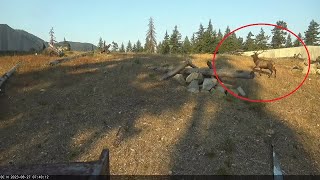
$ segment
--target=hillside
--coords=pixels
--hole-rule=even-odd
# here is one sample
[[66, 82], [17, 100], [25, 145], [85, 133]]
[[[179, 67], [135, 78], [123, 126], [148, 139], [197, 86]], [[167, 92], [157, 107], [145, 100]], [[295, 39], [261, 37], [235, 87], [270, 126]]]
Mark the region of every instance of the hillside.
[[[43, 40], [40, 38], [30, 33], [23, 30], [14, 29], [9, 26], [6, 24], [0, 24], [0, 52], [8, 52], [13, 51], [18, 52], [25, 51], [23, 52], [32, 51], [38, 51], [42, 50], [43, 46], [43, 43], [46, 47], [48, 43]], [[69, 42], [71, 46], [71, 50], [76, 51], [91, 51], [92, 49], [92, 45], [94, 50], [98, 48], [94, 45], [90, 43], [75, 42], [69, 41]], [[59, 42], [61, 43], [57, 43], [58, 46], [63, 44], [62, 43], [64, 42]]]
[[0, 24], [0, 51], [20, 51], [41, 50], [45, 41], [36, 36], [29, 33], [23, 30], [16, 30], [12, 28], [6, 24]]
[[[69, 41], [67, 42], [70, 43], [71, 49], [73, 51], [90, 51], [92, 50], [92, 46], [95, 51], [97, 48], [96, 46], [90, 43], [75, 42]], [[60, 42], [55, 44], [58, 46], [62, 46], [64, 42]]]

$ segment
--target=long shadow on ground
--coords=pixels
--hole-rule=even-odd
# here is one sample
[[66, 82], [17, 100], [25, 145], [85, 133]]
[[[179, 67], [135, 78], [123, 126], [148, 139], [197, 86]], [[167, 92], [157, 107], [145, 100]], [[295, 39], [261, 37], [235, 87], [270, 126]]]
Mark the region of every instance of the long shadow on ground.
[[[300, 141], [297, 136], [297, 132], [289, 127], [278, 117], [274, 115], [266, 109], [264, 103], [250, 103], [239, 100], [229, 95], [229, 97], [216, 93], [214, 94], [199, 94], [195, 99], [195, 105], [193, 109], [193, 115], [188, 123], [188, 127], [184, 134], [175, 147], [175, 150], [172, 154], [171, 164], [172, 164], [171, 170], [173, 174], [186, 174], [190, 175], [199, 174], [216, 174], [221, 175], [240, 174], [244, 175], [255, 174], [269, 175], [273, 174], [271, 142], [274, 142], [275, 152], [278, 156], [284, 174], [304, 174], [308, 175], [320, 173], [319, 169]], [[250, 93], [254, 93], [260, 86], [253, 80], [238, 80], [241, 81], [246, 81], [244, 89]], [[220, 63], [218, 68], [229, 68], [233, 66], [226, 62]], [[250, 95], [255, 98], [255, 93]], [[264, 78], [268, 78], [265, 74]]]

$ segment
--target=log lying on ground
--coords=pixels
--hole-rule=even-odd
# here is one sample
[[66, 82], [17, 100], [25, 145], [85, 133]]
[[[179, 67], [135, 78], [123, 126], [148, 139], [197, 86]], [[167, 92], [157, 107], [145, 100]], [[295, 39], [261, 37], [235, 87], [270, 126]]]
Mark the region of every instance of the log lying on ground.
[[177, 74], [188, 66], [190, 66], [194, 68], [196, 68], [198, 67], [193, 64], [192, 63], [190, 60], [188, 60], [184, 62], [175, 68], [164, 75], [160, 80], [165, 80], [170, 78]]
[[82, 57], [93, 54], [93, 52], [89, 52], [85, 53], [82, 53], [82, 54], [71, 57], [63, 58], [51, 61], [49, 64], [53, 66], [54, 65], [56, 65], [60, 63], [72, 60], [77, 58]]
[[[254, 72], [252, 71], [244, 71], [240, 70], [236, 71], [232, 71], [227, 69], [217, 69], [217, 75], [220, 77], [225, 77], [238, 78], [249, 79], [253, 79], [254, 77]], [[186, 68], [180, 72], [184, 74], [189, 74], [194, 73], [194, 72], [203, 74], [205, 76], [211, 76], [215, 77], [214, 73], [212, 69], [202, 68]]]
[[1, 77], [0, 78], [0, 89], [1, 91], [1, 86], [8, 80], [6, 79], [10, 79], [9, 78], [16, 70], [20, 65], [20, 63], [19, 63], [12, 68], [6, 73]]

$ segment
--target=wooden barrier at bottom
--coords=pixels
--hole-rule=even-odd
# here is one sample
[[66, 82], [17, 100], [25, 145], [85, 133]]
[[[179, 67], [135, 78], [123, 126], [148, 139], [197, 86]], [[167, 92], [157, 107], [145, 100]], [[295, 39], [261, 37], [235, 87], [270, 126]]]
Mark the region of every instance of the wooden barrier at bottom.
[[104, 149], [101, 154], [99, 160], [90, 162], [76, 162], [68, 163], [46, 164], [27, 165], [17, 166], [10, 166], [0, 167], [0, 175], [50, 175], [77, 175], [92, 176], [93, 180], [95, 175], [110, 175], [109, 160], [109, 151], [108, 149]]

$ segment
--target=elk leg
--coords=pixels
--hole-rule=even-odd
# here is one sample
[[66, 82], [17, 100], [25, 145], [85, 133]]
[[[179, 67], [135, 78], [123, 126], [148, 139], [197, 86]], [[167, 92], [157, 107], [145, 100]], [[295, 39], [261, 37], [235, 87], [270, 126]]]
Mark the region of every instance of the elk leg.
[[270, 75], [269, 73], [269, 78], [272, 76], [273, 72], [273, 70], [271, 69], [269, 69], [271, 73]]
[[273, 69], [275, 73], [275, 79], [276, 77], [276, 69], [275, 68]]
[[260, 68], [259, 73], [260, 77], [261, 76], [262, 68]]

